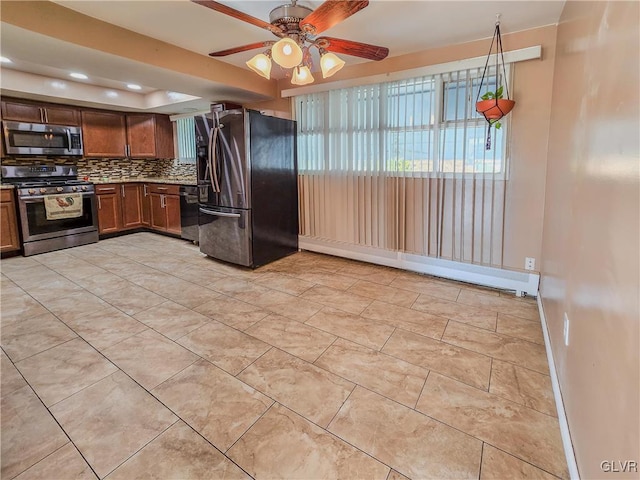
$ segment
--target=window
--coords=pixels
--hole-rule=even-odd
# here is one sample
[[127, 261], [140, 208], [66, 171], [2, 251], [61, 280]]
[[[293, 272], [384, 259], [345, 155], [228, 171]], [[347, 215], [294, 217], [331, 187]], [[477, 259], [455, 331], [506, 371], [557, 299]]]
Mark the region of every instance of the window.
[[196, 150], [195, 127], [194, 117], [184, 117], [176, 120], [177, 130], [178, 158], [177, 160], [179, 164], [196, 164]]
[[[298, 144], [299, 164], [301, 172], [323, 170], [334, 171], [375, 172], [396, 175], [417, 174], [427, 176], [434, 174], [449, 175], [486, 174], [503, 176], [505, 171], [507, 122], [503, 120], [501, 129], [491, 128], [491, 150], [485, 149], [488, 123], [475, 110], [475, 103], [480, 85], [481, 70], [473, 69], [392, 82], [342, 89], [296, 97], [296, 116], [298, 123]], [[495, 90], [495, 76], [489, 72], [489, 83], [486, 78], [481, 90]]]

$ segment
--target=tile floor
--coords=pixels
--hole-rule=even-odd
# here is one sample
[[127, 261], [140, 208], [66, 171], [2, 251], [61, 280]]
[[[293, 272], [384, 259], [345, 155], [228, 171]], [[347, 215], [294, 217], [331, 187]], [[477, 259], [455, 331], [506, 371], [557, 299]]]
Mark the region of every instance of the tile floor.
[[149, 233], [138, 233], [76, 248], [29, 257], [12, 257], [1, 261], [1, 479], [168, 478], [417, 479], [470, 478], [568, 478], [536, 303], [511, 294], [303, 251], [252, 272], [207, 259], [190, 243]]

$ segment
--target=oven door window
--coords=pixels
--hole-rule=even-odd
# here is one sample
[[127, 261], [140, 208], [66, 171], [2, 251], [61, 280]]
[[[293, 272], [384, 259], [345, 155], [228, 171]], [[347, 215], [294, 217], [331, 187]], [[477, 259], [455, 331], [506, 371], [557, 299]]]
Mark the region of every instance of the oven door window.
[[44, 202], [43, 200], [33, 201], [27, 200], [25, 203], [26, 217], [28, 228], [28, 237], [44, 235], [45, 236], [50, 235], [54, 236], [72, 230], [90, 228], [94, 226], [92, 196], [83, 196], [83, 212], [82, 216], [74, 218], [47, 220]]

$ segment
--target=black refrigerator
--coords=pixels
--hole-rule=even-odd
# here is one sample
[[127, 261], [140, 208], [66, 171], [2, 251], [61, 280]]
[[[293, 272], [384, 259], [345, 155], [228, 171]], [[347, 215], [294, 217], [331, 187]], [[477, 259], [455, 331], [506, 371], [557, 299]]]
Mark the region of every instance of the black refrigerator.
[[213, 258], [240, 265], [255, 268], [295, 252], [298, 248], [298, 198], [296, 142], [296, 123], [290, 120], [264, 115], [257, 111], [242, 109], [216, 111], [215, 105], [211, 113], [196, 117], [197, 167], [199, 207], [199, 243], [201, 252]]

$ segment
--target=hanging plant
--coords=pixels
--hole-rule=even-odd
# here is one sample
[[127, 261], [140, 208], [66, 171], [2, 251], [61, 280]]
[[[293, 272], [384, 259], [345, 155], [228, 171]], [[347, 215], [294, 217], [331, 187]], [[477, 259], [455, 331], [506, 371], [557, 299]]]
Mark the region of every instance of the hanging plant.
[[[485, 117], [488, 123], [487, 131], [486, 150], [491, 150], [491, 127], [493, 126], [497, 129], [501, 128], [500, 120], [514, 108], [515, 102], [509, 98], [509, 94], [500, 29], [499, 13], [498, 13], [494, 33], [485, 65], [476, 100], [476, 111]], [[495, 59], [496, 59], [495, 67], [496, 83], [497, 89], [495, 91], [488, 91], [481, 95], [482, 87], [485, 81], [494, 44], [496, 45]], [[500, 71], [500, 61], [502, 64], [502, 75]], [[507, 98], [504, 98], [505, 91]]]

